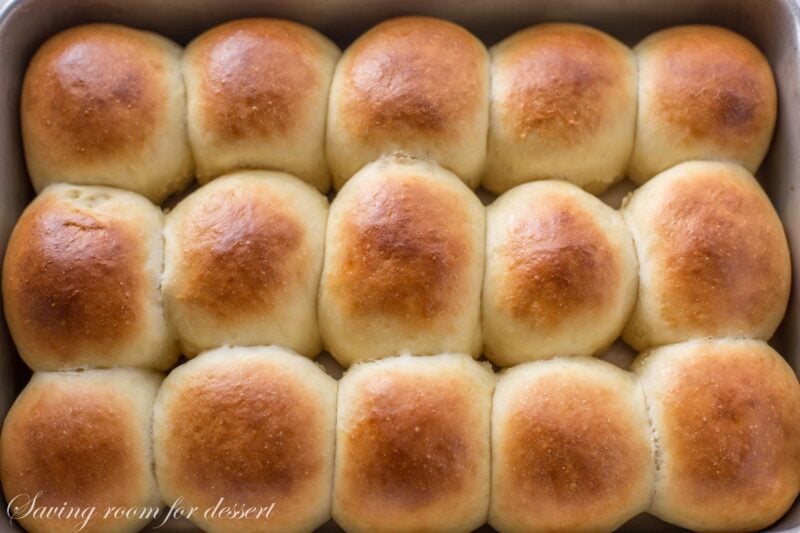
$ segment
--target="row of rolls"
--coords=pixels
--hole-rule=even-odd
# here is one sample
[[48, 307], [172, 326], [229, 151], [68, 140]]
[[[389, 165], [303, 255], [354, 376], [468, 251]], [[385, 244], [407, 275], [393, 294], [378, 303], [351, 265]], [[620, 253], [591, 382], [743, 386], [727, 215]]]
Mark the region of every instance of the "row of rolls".
[[324, 347], [344, 368], [358, 361], [402, 354], [426, 355], [451, 352], [485, 356], [498, 367], [562, 355], [601, 355], [618, 337], [637, 350], [699, 338], [737, 337], [770, 340], [785, 314], [791, 285], [790, 252], [780, 219], [756, 179], [741, 166], [719, 162], [685, 162], [665, 171], [628, 196], [620, 212], [572, 184], [551, 179], [521, 185], [500, 196], [486, 208], [458, 177], [431, 162], [395, 156], [372, 162], [350, 179], [331, 203], [311, 186], [286, 173], [247, 170], [222, 177], [188, 195], [165, 215], [141, 195], [108, 187], [55, 184], [45, 189], [24, 212], [10, 237], [3, 268], [3, 297], [6, 320], [21, 357], [34, 370], [53, 371], [95, 367], [136, 366], [168, 371], [182, 353], [188, 357], [219, 346], [280, 345], [314, 359]]
[[195, 176], [201, 184], [233, 170], [256, 168], [286, 171], [327, 192], [332, 184], [337, 189], [366, 164], [392, 151], [433, 161], [459, 176], [471, 188], [482, 186], [497, 195], [527, 180], [562, 179], [598, 194], [626, 175], [638, 184], [686, 160], [724, 160], [740, 164], [754, 173], [766, 154], [774, 128], [777, 103], [775, 81], [765, 56], [745, 38], [721, 27], [690, 25], [655, 32], [632, 49], [599, 30], [576, 24], [545, 24], [523, 29], [489, 49], [467, 30], [451, 22], [427, 17], [402, 17], [382, 22], [358, 38], [341, 55], [339, 47], [311, 28], [279, 19], [243, 19], [211, 28], [183, 48], [159, 35], [116, 25], [98, 24], [75, 27], [50, 38], [34, 55], [23, 82], [20, 119], [29, 173], [37, 191], [54, 182], [116, 186], [142, 194], [157, 203], [185, 188]]
[[698, 531], [755, 531], [771, 525], [789, 508], [800, 490], [800, 388], [792, 368], [762, 340], [715, 339], [669, 345], [644, 352], [634, 361], [633, 374], [594, 357], [562, 357], [521, 364], [495, 375], [490, 365], [461, 354], [392, 357], [353, 365], [338, 382], [307, 358], [280, 347], [222, 347], [199, 355], [165, 376], [148, 370], [121, 368], [35, 374], [6, 417], [0, 444], [0, 473], [11, 516], [32, 532], [134, 532], [151, 522], [158, 529], [168, 518], [186, 518], [207, 532], [312, 531], [332, 518], [347, 532], [394, 533], [426, 531], [469, 533], [487, 522], [499, 532], [611, 531], [646, 510], [674, 524]]

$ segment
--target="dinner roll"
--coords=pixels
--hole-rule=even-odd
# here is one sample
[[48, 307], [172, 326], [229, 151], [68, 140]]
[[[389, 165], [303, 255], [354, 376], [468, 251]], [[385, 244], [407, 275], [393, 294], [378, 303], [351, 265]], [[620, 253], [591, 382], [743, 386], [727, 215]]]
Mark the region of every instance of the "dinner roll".
[[447, 352], [468, 353], [478, 357], [481, 347], [480, 320], [480, 293], [483, 273], [485, 218], [484, 209], [477, 197], [453, 174], [427, 161], [392, 158], [377, 161], [364, 168], [341, 190], [331, 206], [327, 229], [325, 259], [319, 293], [319, 324], [324, 344], [339, 363], [346, 367], [356, 361], [406, 353], [425, 355]]
[[619, 335], [635, 303], [637, 287], [637, 260], [629, 230], [618, 212], [576, 186], [560, 181], [540, 181], [519, 186], [500, 196], [487, 210], [486, 268], [482, 301], [483, 333], [486, 356], [497, 365], [507, 366], [526, 361], [564, 355], [593, 355], [607, 348]]
[[697, 531], [756, 531], [769, 526], [788, 510], [800, 490], [800, 387], [793, 371], [779, 355], [762, 341], [721, 339], [690, 342], [662, 347], [640, 356], [634, 363], [634, 369], [640, 375], [647, 401], [655, 439], [657, 443], [658, 472], [655, 493], [650, 512], [668, 522]]
[[316, 356], [321, 348], [316, 309], [317, 291], [322, 264], [328, 203], [326, 198], [310, 186], [287, 174], [267, 171], [244, 171], [225, 176], [199, 189], [182, 201], [165, 218], [165, 263], [163, 291], [167, 316], [179, 339], [184, 353], [191, 356], [205, 350], [225, 345], [282, 345], [310, 357]]
[[46, 188], [24, 211], [12, 233], [6, 251], [3, 273], [3, 299], [6, 321], [21, 357], [35, 371], [50, 371], [92, 367], [135, 366], [165, 370], [173, 365], [178, 355], [177, 346], [164, 320], [159, 289], [162, 264], [162, 212], [145, 199], [133, 193], [107, 187], [54, 184]]
[[203, 183], [223, 173], [242, 168], [265, 168], [291, 172], [325, 193], [329, 188], [330, 180], [324, 155], [324, 140], [329, 88], [335, 65], [340, 53], [338, 47], [325, 37], [309, 27], [285, 20], [264, 18], [253, 18], [228, 22], [205, 32], [188, 45], [183, 62], [183, 72], [187, 90], [189, 136], [197, 167], [198, 180]]
[[491, 105], [487, 166], [483, 181], [483, 187], [499, 194], [521, 183], [544, 179], [563, 179], [594, 193], [600, 193], [624, 175], [632, 148], [637, 105], [637, 74], [634, 56], [629, 48], [607, 34], [586, 26], [575, 24], [542, 24], [515, 33], [492, 48]]
[[776, 119], [777, 103], [775, 82], [768, 61], [755, 46], [743, 37], [724, 28], [700, 25], [672, 27], [655, 33], [637, 45], [634, 49], [639, 65], [639, 105], [634, 147], [628, 170], [629, 177], [639, 184], [672, 166], [687, 160], [722, 160], [738, 163], [754, 174], [768, 150]]
[[55, 181], [89, 185], [109, 185], [137, 192], [157, 203], [181, 189], [192, 179], [193, 165], [186, 132], [185, 92], [180, 71], [181, 50], [178, 45], [159, 35], [111, 24], [90, 24], [69, 29], [52, 37], [36, 52], [26, 72], [21, 95], [21, 126], [29, 175], [37, 192]]
[[489, 523], [500, 532], [544, 532], [611, 531], [647, 508], [652, 493], [655, 471], [652, 455], [652, 445], [645, 404], [641, 388], [632, 375], [606, 362], [586, 357], [577, 357], [527, 363], [505, 371], [498, 380], [493, 402], [492, 423], [492, 499]]
[[[312, 531], [329, 519], [334, 454], [337, 382], [311, 361], [280, 347], [235, 347], [209, 351], [170, 372], [159, 392], [154, 407], [154, 447], [156, 474], [163, 498], [168, 505], [180, 500], [182, 507], [195, 507], [199, 510], [188, 518], [205, 531], [241, 533], [267, 531], [302, 532]], [[221, 510], [217, 504], [221, 499], [229, 511]]]
[[770, 201], [753, 176], [737, 165], [717, 162], [687, 162], [664, 172], [637, 190], [627, 199], [623, 214], [632, 231], [640, 266], [638, 299], [633, 313], [623, 332], [624, 341], [637, 349], [706, 337], [750, 337], [769, 340], [781, 321], [787, 305], [791, 279], [791, 268], [788, 246], [781, 222]]
[[489, 98], [489, 65], [488, 54], [483, 44], [465, 29], [448, 21], [428, 17], [410, 16], [392, 19], [374, 26], [347, 49], [337, 65], [331, 89], [327, 130], [327, 158], [337, 189], [366, 164], [386, 154], [397, 153], [432, 160], [458, 175], [469, 187], [476, 188], [485, 162]]
[[334, 483], [333, 517], [340, 526], [350, 533], [395, 533], [433, 531], [444, 533], [473, 531], [486, 521], [489, 502], [490, 474], [489, 445], [491, 397], [495, 379], [488, 364], [481, 364], [462, 354], [446, 354], [424, 357], [401, 356], [357, 365], [347, 371], [340, 383]]
[[12, 406], [5, 420], [0, 441], [0, 476], [11, 515], [29, 532], [66, 533], [80, 532], [117, 533], [138, 531], [154, 518], [161, 508], [159, 493], [152, 470], [151, 425], [153, 401], [162, 377], [154, 372], [130, 369], [112, 369], [57, 373], [36, 373]]

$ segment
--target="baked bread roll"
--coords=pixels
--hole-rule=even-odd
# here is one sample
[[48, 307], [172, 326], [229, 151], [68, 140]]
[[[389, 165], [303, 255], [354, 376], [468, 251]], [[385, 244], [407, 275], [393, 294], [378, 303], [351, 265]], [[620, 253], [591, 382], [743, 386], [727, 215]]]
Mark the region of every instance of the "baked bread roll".
[[[153, 401], [162, 378], [154, 372], [129, 369], [113, 369], [58, 373], [35, 373], [7, 414], [0, 439], [0, 477], [11, 514], [28, 532], [65, 533], [81, 532], [116, 533], [140, 531], [162, 508], [159, 493], [152, 470], [151, 425]], [[133, 508], [128, 517], [123, 513]]]
[[348, 370], [340, 382], [333, 505], [333, 518], [347, 532], [394, 533], [428, 531], [445, 532], [471, 532], [486, 521], [489, 502], [489, 442], [491, 398], [495, 380], [489, 365], [477, 363], [464, 354], [446, 354], [424, 357], [402, 356], [358, 365]]
[[327, 231], [325, 259], [319, 291], [319, 325], [325, 347], [345, 367], [356, 361], [400, 354], [427, 355], [451, 351], [478, 356], [481, 348], [480, 319], [480, 293], [483, 273], [485, 218], [484, 209], [477, 197], [456, 176], [432, 163], [419, 160], [392, 158], [377, 161], [364, 168], [341, 190], [331, 205]]
[[3, 266], [3, 299], [6, 321], [20, 355], [28, 366], [37, 372], [95, 367], [133, 366], [167, 370], [178, 358], [177, 346], [164, 320], [159, 288], [162, 265], [162, 212], [145, 199], [133, 193], [106, 187], [55, 184], [46, 188], [24, 211], [10, 237]]
[[192, 178], [193, 166], [186, 130], [185, 92], [180, 71], [181, 48], [173, 42], [156, 34], [112, 24], [90, 24], [69, 29], [50, 38], [35, 54], [25, 75], [20, 103], [22, 133], [29, 175], [37, 192], [53, 182], [113, 186], [139, 193], [158, 203], [186, 186]]
[[165, 218], [165, 265], [163, 286], [164, 302], [167, 316], [179, 339], [184, 353], [191, 356], [205, 350], [226, 345], [281, 345], [313, 358], [321, 349], [316, 313], [317, 291], [322, 264], [328, 203], [326, 198], [310, 186], [289, 174], [263, 171], [244, 171], [225, 176], [199, 189], [183, 200]]
[[637, 45], [634, 49], [639, 65], [639, 105], [634, 147], [628, 170], [629, 177], [636, 183], [642, 183], [659, 173], [681, 162], [691, 160], [722, 160], [740, 164], [754, 174], [768, 151], [776, 119], [777, 101], [775, 82], [768, 61], [753, 44], [741, 36], [721, 27], [698, 25], [671, 27], [654, 33]]
[[487, 210], [486, 268], [482, 299], [482, 317], [485, 354], [493, 363], [502, 366], [561, 355], [594, 355], [609, 347], [619, 335], [635, 303], [637, 287], [637, 261], [630, 232], [618, 212], [576, 186], [561, 181], [542, 181], [518, 186], [499, 197]]
[[575, 24], [542, 24], [515, 33], [491, 48], [491, 105], [487, 163], [482, 185], [498, 195], [520, 183], [544, 179], [563, 179], [594, 193], [600, 193], [624, 176], [633, 145], [637, 105], [637, 74], [634, 56], [629, 48], [607, 34], [586, 26]]
[[638, 299], [633, 313], [623, 332], [624, 341], [637, 349], [706, 337], [747, 337], [769, 339], [781, 321], [787, 305], [791, 280], [791, 268], [788, 246], [781, 222], [770, 201], [753, 176], [737, 165], [715, 162], [687, 162], [664, 172], [634, 192], [623, 207], [623, 214], [632, 231], [640, 266]]
[[[200, 511], [189, 518], [206, 532], [252, 532], [270, 530], [293, 532], [311, 531], [329, 519], [335, 436], [337, 383], [311, 361], [280, 347], [235, 347], [207, 352], [172, 371], [159, 391], [154, 408], [154, 449], [156, 473], [164, 501], [169, 505], [180, 499], [182, 507], [197, 507]], [[212, 511], [222, 497], [227, 505], [251, 510], [250, 515], [226, 515]]]
[[769, 526], [788, 510], [800, 490], [800, 387], [793, 371], [779, 355], [763, 341], [721, 339], [690, 342], [662, 347], [643, 354], [635, 362], [633, 368], [639, 375], [646, 396], [655, 439], [657, 443], [658, 471], [655, 494], [649, 512], [668, 522], [696, 531], [757, 531]]
[[506, 532], [540, 532], [612, 531], [647, 508], [652, 493], [655, 473], [650, 432], [642, 390], [632, 375], [604, 361], [581, 357], [555, 359], [524, 364], [506, 371], [499, 378], [494, 397], [492, 419], [492, 499], [489, 522], [496, 530]]
[[453, 172], [472, 188], [476, 188], [485, 163], [488, 120], [489, 66], [488, 54], [483, 44], [464, 28], [444, 20], [427, 17], [410, 16], [392, 19], [376, 25], [353, 43], [345, 52], [337, 65], [331, 89], [327, 130], [327, 158], [337, 190], [366, 164], [386, 154], [398, 153], [431, 160]]
[[228, 22], [203, 33], [188, 45], [183, 60], [183, 72], [187, 90], [189, 136], [197, 167], [198, 180], [202, 183], [227, 172], [247, 168], [265, 168], [291, 172], [325, 193], [331, 185], [324, 154], [324, 140], [329, 88], [340, 50], [330, 40], [309, 27], [285, 20], [264, 18], [254, 18]]

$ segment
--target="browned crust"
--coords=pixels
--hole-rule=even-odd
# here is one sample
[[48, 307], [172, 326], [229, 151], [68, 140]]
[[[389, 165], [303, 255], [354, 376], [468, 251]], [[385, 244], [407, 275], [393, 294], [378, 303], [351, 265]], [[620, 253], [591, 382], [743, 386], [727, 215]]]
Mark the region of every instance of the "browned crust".
[[296, 118], [303, 114], [310, 95], [321, 83], [317, 65], [319, 56], [323, 51], [311, 28], [285, 20], [271, 19], [244, 19], [227, 23], [212, 29], [200, 36], [191, 44], [188, 53], [190, 66], [199, 77], [198, 97], [201, 102], [201, 118], [203, 125], [220, 138], [233, 140], [254, 137], [286, 136], [301, 123]]
[[343, 113], [358, 136], [368, 136], [387, 132], [413, 135], [421, 133], [438, 134], [458, 126], [480, 108], [484, 92], [480, 74], [484, 68], [487, 55], [483, 45], [472, 35], [461, 27], [449, 22], [429, 17], [401, 17], [384, 22], [369, 30], [348, 49], [343, 67], [344, 87], [342, 93]]

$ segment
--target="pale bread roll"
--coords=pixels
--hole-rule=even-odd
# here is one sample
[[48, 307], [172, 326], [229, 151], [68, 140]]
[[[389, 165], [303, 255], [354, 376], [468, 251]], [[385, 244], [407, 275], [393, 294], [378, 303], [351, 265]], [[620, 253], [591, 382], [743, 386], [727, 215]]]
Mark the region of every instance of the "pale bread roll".
[[492, 362], [501, 366], [562, 355], [595, 355], [609, 347], [619, 335], [633, 308], [637, 290], [637, 260], [630, 233], [620, 213], [574, 185], [558, 181], [542, 181], [518, 186], [499, 197], [487, 209], [486, 267], [482, 295], [482, 319], [485, 354]]
[[668, 522], [696, 531], [756, 531], [771, 525], [787, 511], [800, 491], [800, 386], [792, 368], [763, 341], [719, 339], [690, 342], [662, 347], [643, 354], [634, 363], [634, 370], [639, 374], [647, 400], [657, 450], [658, 468], [654, 498], [649, 512]]
[[640, 266], [638, 299], [633, 313], [623, 332], [624, 341], [637, 349], [706, 337], [747, 337], [769, 340], [782, 319], [787, 305], [791, 281], [791, 267], [788, 246], [781, 222], [770, 201], [754, 177], [740, 166], [719, 162], [686, 162], [664, 172], [634, 192], [624, 203], [623, 214], [632, 231]]
[[462, 354], [446, 354], [424, 357], [402, 356], [356, 365], [348, 371], [340, 382], [333, 506], [333, 517], [347, 532], [392, 533], [431, 531], [444, 532], [472, 532], [486, 521], [489, 498], [489, 443], [491, 396], [495, 380], [488, 364], [481, 364]]
[[332, 203], [328, 222], [325, 259], [319, 293], [319, 325], [325, 347], [345, 367], [357, 361], [407, 353], [425, 355], [447, 352], [468, 353], [478, 357], [481, 346], [480, 319], [480, 296], [484, 257], [485, 210], [476, 196], [453, 174], [429, 162], [411, 159], [387, 158], [368, 165], [349, 181]]
[[751, 42], [736, 33], [720, 27], [701, 25], [673, 27], [654, 33], [638, 44], [634, 49], [639, 65], [639, 106], [634, 147], [628, 170], [629, 177], [636, 183], [642, 183], [672, 166], [687, 160], [722, 160], [740, 164], [754, 174], [767, 153], [776, 121], [777, 103], [775, 80], [766, 58]]
[[162, 265], [162, 235], [163, 215], [158, 208], [137, 194], [108, 187], [55, 184], [45, 189], [24, 211], [11, 235], [6, 252], [3, 271], [3, 297], [6, 321], [20, 355], [33, 370], [48, 371], [96, 367], [133, 366], [166, 370], [174, 364], [178, 356], [177, 345], [164, 319], [159, 287]]
[[272, 169], [292, 173], [325, 193], [331, 185], [324, 153], [324, 143], [329, 87], [340, 51], [336, 45], [312, 28], [286, 20], [266, 18], [252, 18], [228, 22], [203, 33], [187, 46], [183, 59], [183, 73], [187, 89], [189, 136], [197, 166], [198, 179], [202, 184], [226, 172], [250, 168]]
[[487, 49], [475, 36], [456, 24], [436, 18], [412, 16], [387, 20], [371, 28], [348, 48], [337, 65], [331, 89], [327, 130], [327, 158], [333, 177], [333, 185], [338, 189], [363, 166], [384, 155], [398, 153], [431, 160], [453, 172], [472, 188], [477, 187], [485, 162], [489, 98], [489, 63]]
[[492, 500], [489, 522], [496, 530], [506, 532], [587, 532], [612, 531], [647, 508], [652, 494], [655, 472], [650, 431], [642, 389], [632, 375], [606, 362], [579, 356], [527, 363], [505, 371], [499, 377], [493, 401], [492, 428]]
[[[154, 372], [128, 369], [51, 373], [35, 373], [6, 416], [0, 441], [0, 474], [6, 499], [15, 518], [28, 532], [65, 533], [132, 533], [140, 530], [161, 511], [161, 500], [152, 467], [151, 423], [153, 402], [163, 376]], [[47, 509], [64, 511], [46, 514]]]
[[317, 356], [321, 348], [316, 309], [317, 291], [322, 264], [328, 203], [326, 198], [309, 185], [285, 173], [262, 171], [243, 171], [224, 176], [199, 189], [180, 202], [165, 218], [165, 263], [163, 287], [165, 309], [185, 354], [191, 356], [205, 350], [227, 345], [282, 345], [309, 357]]
[[637, 71], [633, 53], [627, 46], [601, 31], [579, 24], [543, 24], [519, 31], [492, 47], [491, 104], [487, 164], [482, 186], [499, 194], [521, 183], [544, 179], [565, 179], [597, 195], [624, 176], [633, 145], [637, 103]]
[[[334, 453], [337, 385], [323, 370], [307, 359], [280, 347], [233, 347], [207, 352], [175, 369], [166, 379], [157, 396], [154, 412], [154, 451], [157, 478], [165, 503], [172, 504], [180, 498], [182, 507], [198, 507], [198, 512], [189, 518], [205, 531], [246, 533], [266, 531], [305, 532], [314, 530], [329, 519]], [[224, 504], [252, 510], [249, 516], [227, 516], [212, 512], [221, 497]]]
[[185, 91], [180, 70], [181, 47], [160, 35], [112, 24], [91, 24], [71, 28], [54, 36], [44, 43], [34, 56], [25, 75], [20, 104], [22, 134], [29, 175], [37, 192], [54, 182], [113, 186], [139, 193], [158, 203], [186, 186], [193, 177], [193, 163], [187, 136]]

